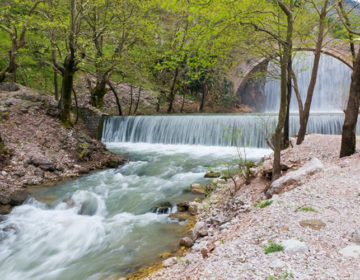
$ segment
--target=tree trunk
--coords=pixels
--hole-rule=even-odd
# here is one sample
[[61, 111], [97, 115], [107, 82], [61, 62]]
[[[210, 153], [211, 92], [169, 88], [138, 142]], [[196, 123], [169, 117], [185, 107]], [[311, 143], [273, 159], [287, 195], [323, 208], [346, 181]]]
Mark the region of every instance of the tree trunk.
[[140, 100], [141, 94], [141, 89], [142, 91], [141, 85], [139, 88], [137, 100], [134, 112], [134, 115], [136, 115], [138, 108]]
[[116, 91], [114, 87], [110, 81], [109, 79], [107, 82], [115, 97], [118, 109], [119, 115], [120, 116], [122, 116], [122, 110], [120, 102]]
[[103, 108], [104, 106], [104, 97], [107, 92], [106, 85], [106, 77], [100, 77], [102, 78], [98, 78], [95, 86], [91, 91], [91, 96], [92, 94], [91, 100], [93, 104], [91, 105], [97, 108]]
[[321, 53], [326, 22], [327, 8], [328, 1], [326, 0], [320, 14], [319, 27], [319, 31], [317, 39], [315, 51], [314, 56], [314, 62], [312, 70], [311, 78], [308, 89], [307, 94], [306, 100], [304, 106], [304, 112], [303, 117], [300, 123], [300, 127], [299, 129], [297, 141], [297, 145], [301, 144], [304, 141], [310, 112], [311, 103], [317, 79], [319, 64]]
[[202, 96], [200, 106], [199, 111], [202, 112], [204, 111], [205, 101], [205, 100], [207, 93], [207, 86], [205, 83], [202, 88]]
[[131, 115], [132, 111], [133, 101], [133, 87], [134, 86], [130, 85], [130, 104], [129, 108], [128, 115]]
[[75, 72], [75, 60], [73, 55], [69, 54], [65, 59], [64, 64], [64, 68], [62, 84], [61, 93], [61, 101], [60, 108], [61, 110], [60, 115], [60, 119], [64, 124], [67, 128], [73, 125], [71, 118], [72, 95], [73, 81], [74, 76]]
[[186, 92], [184, 89], [183, 94], [182, 103], [180, 111], [180, 113], [182, 113], [184, 109], [185, 99]]
[[[286, 117], [284, 126], [284, 130], [282, 148], [285, 149], [289, 146], [289, 139], [290, 113], [290, 107], [292, 91], [292, 74], [291, 76], [292, 70], [292, 55], [290, 55], [287, 71], [287, 106]], [[290, 50], [291, 52], [292, 46], [293, 45], [289, 45]]]
[[170, 87], [170, 92], [168, 100], [169, 104], [168, 108], [167, 113], [171, 113], [173, 110], [173, 104], [175, 97], [175, 88], [179, 72], [179, 67], [177, 67], [175, 71], [175, 72], [171, 88]]
[[291, 73], [289, 68], [292, 52], [293, 19], [292, 14], [293, 1], [290, 1], [290, 8], [285, 6], [282, 1], [277, 1], [280, 7], [287, 17], [287, 31], [286, 42], [282, 43], [283, 49], [283, 54], [280, 59], [281, 69], [281, 88], [280, 105], [278, 118], [278, 122], [274, 133], [272, 137], [272, 143], [274, 151], [274, 156], [272, 176], [272, 180], [275, 180], [280, 177], [281, 173], [281, 155], [282, 137], [283, 129], [285, 124], [287, 111], [288, 109], [287, 96], [288, 82], [291, 77]]
[[360, 79], [360, 50], [357, 54], [351, 78], [350, 90], [349, 97], [345, 114], [345, 120], [343, 125], [341, 146], [340, 157], [350, 156], [355, 153], [356, 147], [356, 128], [359, 111]]
[[53, 79], [54, 83], [54, 88], [55, 100], [58, 101], [59, 97], [58, 81], [58, 76], [56, 71], [54, 71], [54, 81]]

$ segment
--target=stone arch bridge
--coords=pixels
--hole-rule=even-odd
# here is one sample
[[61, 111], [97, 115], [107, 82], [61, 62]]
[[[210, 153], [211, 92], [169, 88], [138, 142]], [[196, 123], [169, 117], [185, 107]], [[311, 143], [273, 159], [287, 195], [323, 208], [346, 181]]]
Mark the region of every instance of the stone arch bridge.
[[[259, 79], [259, 73], [266, 73], [268, 64], [271, 59], [265, 58], [258, 58], [254, 57], [252, 58], [248, 58], [234, 67], [229, 76], [230, 81], [233, 83], [234, 89], [234, 93], [237, 97], [240, 103], [247, 105], [255, 109], [255, 111], [260, 112], [264, 111], [266, 99], [265, 92], [265, 79]], [[332, 40], [331, 42], [327, 42], [322, 50], [322, 54], [328, 55], [340, 61], [352, 69], [353, 68], [352, 57], [349, 44], [339, 40]], [[295, 47], [294, 51], [305, 51], [314, 52], [316, 48], [308, 47]]]

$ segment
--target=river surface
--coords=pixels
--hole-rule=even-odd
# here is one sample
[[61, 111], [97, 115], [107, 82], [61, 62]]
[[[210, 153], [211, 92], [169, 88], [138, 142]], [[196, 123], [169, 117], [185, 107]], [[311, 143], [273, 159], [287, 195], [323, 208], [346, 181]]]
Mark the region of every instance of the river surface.
[[[147, 143], [108, 143], [108, 148], [130, 159], [128, 163], [118, 168], [99, 172], [52, 187], [34, 190], [32, 194], [33, 198], [23, 205], [15, 208], [0, 225], [0, 271], [2, 280], [28, 280], [109, 279], [129, 273], [157, 259], [159, 254], [177, 247], [178, 241], [185, 233], [186, 225], [170, 218], [165, 214], [161, 215], [152, 213], [152, 208], [160, 202], [169, 201], [174, 205], [178, 202], [192, 200], [196, 196], [183, 192], [193, 182], [205, 183], [204, 174], [211, 168], [220, 168], [236, 159], [236, 149], [232, 147], [151, 144]], [[247, 149], [247, 158], [256, 160], [271, 151], [265, 149]]]

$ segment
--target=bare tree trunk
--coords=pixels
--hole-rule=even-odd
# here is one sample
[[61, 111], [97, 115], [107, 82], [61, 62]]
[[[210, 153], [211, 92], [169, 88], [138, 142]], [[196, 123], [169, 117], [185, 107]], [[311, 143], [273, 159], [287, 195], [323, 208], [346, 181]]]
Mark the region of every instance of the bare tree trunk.
[[289, 63], [291, 59], [292, 50], [291, 49], [292, 45], [293, 25], [293, 18], [292, 13], [293, 1], [290, 1], [290, 8], [285, 6], [282, 1], [278, 0], [278, 4], [287, 17], [287, 31], [286, 42], [282, 44], [283, 48], [283, 54], [280, 60], [281, 66], [281, 92], [279, 113], [278, 118], [278, 122], [274, 133], [272, 137], [272, 144], [274, 151], [274, 158], [273, 165], [272, 180], [275, 180], [280, 177], [281, 173], [281, 154], [282, 134], [286, 119], [286, 114], [288, 109], [287, 98], [287, 92], [289, 77], [289, 75], [291, 80], [291, 73], [289, 70]]
[[317, 79], [319, 64], [323, 42], [324, 35], [326, 22], [327, 8], [328, 0], [325, 0], [323, 7], [320, 14], [319, 26], [319, 30], [316, 45], [314, 56], [314, 62], [312, 70], [311, 78], [308, 89], [307, 94], [306, 100], [304, 106], [304, 114], [302, 119], [300, 123], [300, 126], [298, 134], [297, 143], [299, 145], [304, 141], [309, 117], [310, 113], [310, 109], [313, 95]]
[[175, 72], [171, 88], [170, 87], [170, 92], [168, 100], [169, 104], [167, 111], [167, 113], [171, 113], [173, 110], [173, 104], [175, 97], [175, 88], [179, 72], [179, 67], [177, 67], [175, 71]]
[[76, 115], [75, 124], [77, 124], [79, 117], [79, 110], [77, 96], [76, 92], [73, 86], [72, 90], [74, 95], [75, 106], [76, 108]]
[[133, 87], [134, 86], [130, 85], [130, 104], [129, 108], [128, 115], [131, 115], [132, 111], [133, 101]]
[[55, 100], [58, 101], [59, 97], [58, 81], [58, 76], [56, 71], [54, 70], [53, 76], [54, 78], [54, 88]]
[[182, 103], [180, 111], [180, 113], [182, 113], [184, 109], [185, 99], [186, 92], [184, 89], [183, 94]]
[[136, 105], [134, 112], [134, 115], [136, 115], [138, 108], [140, 100], [141, 94], [141, 89], [142, 91], [141, 85], [139, 88], [137, 100]]
[[69, 54], [65, 59], [64, 64], [64, 68], [62, 85], [61, 92], [61, 101], [60, 108], [61, 110], [60, 115], [60, 119], [64, 124], [67, 128], [68, 127], [72, 126], [71, 113], [72, 100], [72, 96], [73, 80], [75, 72], [75, 60], [73, 55]]
[[204, 111], [205, 101], [205, 100], [207, 93], [207, 89], [208, 91], [206, 83], [204, 83], [202, 89], [202, 96], [200, 106], [199, 111], [202, 112]]
[[360, 52], [358, 52], [354, 65], [353, 72], [351, 78], [350, 90], [349, 97], [345, 114], [345, 120], [343, 125], [341, 146], [340, 157], [350, 156], [355, 153], [356, 147], [356, 128], [359, 111], [360, 79]]
[[[290, 54], [287, 71], [288, 75], [287, 76], [287, 106], [286, 117], [284, 126], [284, 130], [282, 148], [285, 149], [289, 146], [289, 136], [290, 116], [290, 107], [292, 91], [292, 74], [291, 76], [292, 70], [292, 54]], [[292, 48], [292, 43], [289, 47], [291, 52]]]
[[120, 116], [122, 116], [122, 110], [120, 102], [116, 91], [114, 87], [110, 81], [111, 80], [108, 80], [108, 84], [113, 93], [115, 97], [118, 109], [119, 115]]
[[300, 123], [303, 121], [304, 113], [303, 109], [303, 105], [301, 96], [298, 85], [297, 80], [295, 73], [291, 70], [293, 82], [294, 92], [295, 90], [295, 95], [297, 99], [299, 113], [299, 117]]

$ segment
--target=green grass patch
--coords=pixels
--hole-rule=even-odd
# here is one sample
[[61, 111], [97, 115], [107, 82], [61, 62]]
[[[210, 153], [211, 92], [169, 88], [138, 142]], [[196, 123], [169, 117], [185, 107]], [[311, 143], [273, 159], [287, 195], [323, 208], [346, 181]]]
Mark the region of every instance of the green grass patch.
[[271, 205], [273, 202], [273, 200], [267, 200], [263, 202], [261, 201], [259, 201], [254, 204], [254, 207], [258, 207], [261, 208], [261, 209]]
[[269, 246], [264, 245], [263, 248], [265, 252], [265, 254], [268, 254], [276, 252], [284, 251], [284, 247], [283, 246], [272, 241], [268, 241]]
[[307, 212], [317, 212], [317, 210], [312, 207], [303, 207], [299, 209], [302, 211]]

